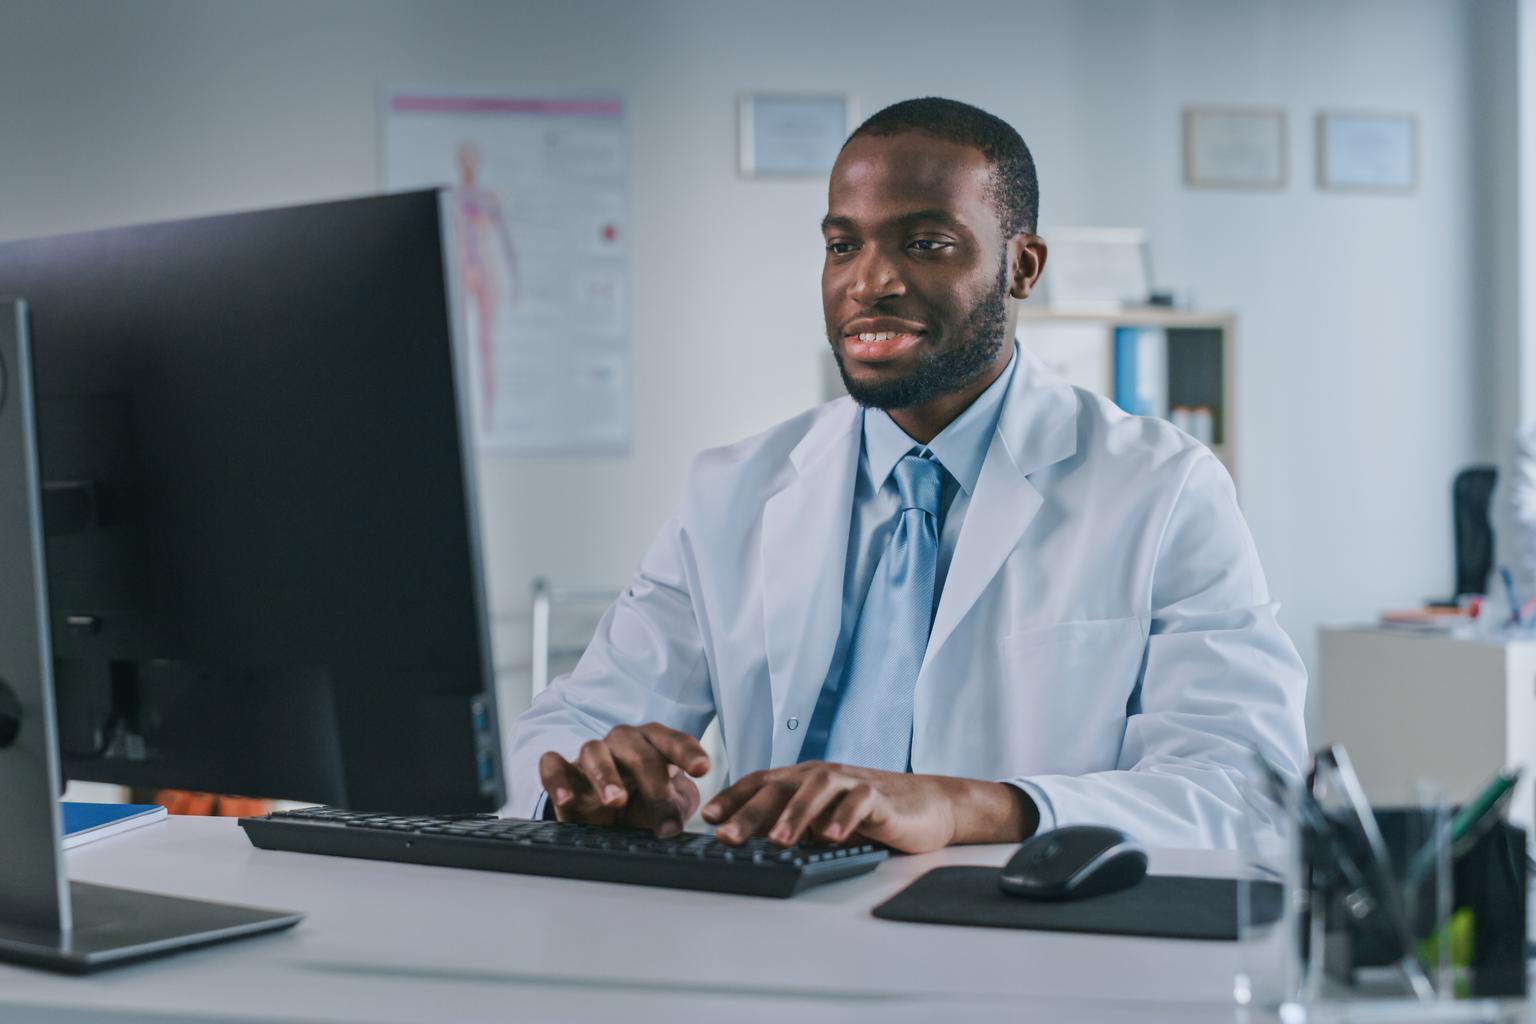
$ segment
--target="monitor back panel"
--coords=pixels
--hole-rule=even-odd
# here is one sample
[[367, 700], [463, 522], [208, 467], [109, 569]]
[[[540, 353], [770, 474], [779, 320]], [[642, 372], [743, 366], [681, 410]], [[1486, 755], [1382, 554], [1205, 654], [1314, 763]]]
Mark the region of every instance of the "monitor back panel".
[[[475, 522], [473, 466], [458, 385], [450, 261], [440, 193], [429, 191], [112, 230], [0, 245], [0, 294], [24, 297], [32, 310], [49, 566], [67, 775], [139, 784], [181, 786], [377, 807], [482, 809], [500, 801], [492, 676]], [[140, 738], [124, 743], [122, 720], [129, 717]]]

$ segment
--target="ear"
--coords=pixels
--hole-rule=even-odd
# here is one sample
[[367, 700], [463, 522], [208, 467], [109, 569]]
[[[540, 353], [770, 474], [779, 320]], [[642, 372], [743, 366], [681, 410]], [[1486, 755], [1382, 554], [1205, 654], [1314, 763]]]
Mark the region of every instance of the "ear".
[[1028, 298], [1043, 272], [1047, 256], [1047, 247], [1044, 239], [1029, 233], [1020, 233], [1009, 239], [1010, 295], [1019, 300]]

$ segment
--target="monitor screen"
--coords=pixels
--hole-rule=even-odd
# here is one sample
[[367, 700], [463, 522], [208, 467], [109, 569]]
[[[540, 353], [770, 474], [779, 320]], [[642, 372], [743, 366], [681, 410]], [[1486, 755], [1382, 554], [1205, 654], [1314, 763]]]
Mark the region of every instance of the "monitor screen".
[[68, 778], [317, 801], [355, 808], [446, 813], [497, 809], [503, 794], [486, 605], [479, 558], [475, 483], [446, 192], [430, 190], [0, 244], [0, 295], [27, 301], [34, 354], [48, 580], [64, 773]]

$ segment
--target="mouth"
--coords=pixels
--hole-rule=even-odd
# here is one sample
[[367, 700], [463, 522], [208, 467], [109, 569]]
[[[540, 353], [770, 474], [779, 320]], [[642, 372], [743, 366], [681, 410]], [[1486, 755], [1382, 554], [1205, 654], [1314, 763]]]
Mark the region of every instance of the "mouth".
[[898, 357], [917, 345], [926, 332], [921, 325], [911, 322], [885, 318], [853, 320], [842, 328], [843, 356], [861, 362], [884, 362]]

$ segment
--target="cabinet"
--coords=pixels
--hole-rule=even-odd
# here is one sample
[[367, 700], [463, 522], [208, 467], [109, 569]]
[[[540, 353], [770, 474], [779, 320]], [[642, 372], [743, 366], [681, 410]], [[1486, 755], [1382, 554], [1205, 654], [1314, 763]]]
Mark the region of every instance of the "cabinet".
[[1498, 771], [1522, 766], [1527, 770], [1513, 796], [1509, 819], [1529, 832], [1536, 823], [1536, 785], [1536, 641], [1524, 638], [1428, 636], [1371, 626], [1319, 629], [1319, 670], [1316, 677], [1317, 725], [1311, 736], [1313, 747], [1340, 742], [1346, 749], [1372, 803], [1391, 804], [1411, 799], [1416, 781], [1433, 781], [1453, 803], [1470, 799]]
[[[1022, 344], [1069, 381], [1119, 401], [1128, 411], [1169, 418], [1205, 442], [1236, 478], [1238, 446], [1235, 425], [1235, 315], [1223, 312], [1201, 312], [1149, 307], [1096, 311], [1025, 305], [1020, 311], [1018, 338]], [[1125, 365], [1128, 354], [1140, 365]], [[1143, 402], [1130, 401], [1138, 391]]]

